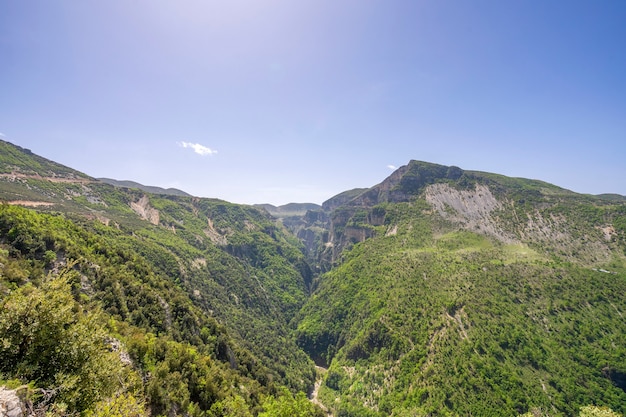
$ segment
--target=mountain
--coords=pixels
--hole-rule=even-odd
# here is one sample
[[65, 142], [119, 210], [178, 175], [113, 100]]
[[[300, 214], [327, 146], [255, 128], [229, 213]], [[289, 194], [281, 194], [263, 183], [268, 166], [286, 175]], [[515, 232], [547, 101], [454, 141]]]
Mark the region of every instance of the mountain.
[[80, 172], [34, 154], [28, 149], [22, 148], [0, 139], [0, 147], [2, 158], [2, 162], [0, 165], [0, 173], [3, 178], [8, 178], [14, 181], [18, 178], [37, 177], [43, 177], [47, 178], [51, 181], [60, 180], [87, 181], [92, 179], [88, 176]]
[[416, 161], [412, 161], [378, 185], [361, 192], [329, 213], [329, 233], [321, 245], [328, 248], [333, 267], [319, 279], [318, 288], [298, 315], [298, 342], [318, 364], [329, 368], [319, 397], [339, 415], [516, 415], [529, 412], [533, 415], [575, 415], [584, 404], [600, 403], [624, 413], [626, 401], [626, 323], [623, 319], [626, 305], [626, 205], [599, 197], [580, 195], [540, 181], [513, 178]]
[[172, 195], [181, 196], [191, 197], [191, 195], [181, 190], [174, 188], [169, 188], [165, 189], [160, 187], [152, 186], [148, 186], [132, 181], [121, 181], [113, 179], [107, 178], [98, 178], [99, 181], [118, 187], [135, 188], [149, 193], [156, 194]]
[[[137, 189], [115, 187], [37, 156], [5, 141], [0, 146], [0, 199], [4, 203], [0, 207], [0, 335], [4, 343], [0, 349], [0, 379], [33, 383], [37, 390], [28, 396], [46, 399], [38, 404], [50, 412], [61, 402], [71, 411], [88, 412], [115, 392], [123, 392], [145, 404], [152, 414], [229, 415], [234, 407], [244, 413], [258, 413], [262, 404], [298, 404], [294, 393], [312, 390], [315, 375], [312, 361], [296, 345], [289, 324], [308, 296], [312, 276], [298, 242], [263, 211], [218, 200], [150, 193]], [[111, 340], [122, 355], [105, 387], [100, 388], [89, 376], [101, 377], [112, 362], [107, 351]], [[106, 358], [106, 362], [92, 363], [75, 355], [83, 345], [92, 347], [90, 356]], [[66, 312], [58, 317], [51, 312], [67, 310], [82, 311], [79, 322]], [[32, 296], [42, 306], [42, 317], [27, 304]], [[21, 325], [28, 322], [41, 323], [41, 328]], [[53, 367], [61, 363], [68, 365], [56, 371]], [[83, 360], [85, 367], [74, 366]]]
[[599, 198], [606, 199], [612, 201], [626, 201], [626, 196], [621, 195], [617, 194], [601, 194], [596, 196]]
[[279, 206], [275, 206], [270, 204], [258, 204], [254, 206], [260, 208], [267, 210], [272, 216], [279, 218], [289, 217], [294, 216], [300, 216], [304, 215], [307, 211], [312, 210], [317, 210], [322, 207], [318, 205], [313, 203], [290, 203], [283, 205]]
[[0, 321], [0, 382], [41, 414], [61, 415], [310, 416], [317, 415], [354, 416], [488, 415], [509, 416], [615, 415], [626, 412], [626, 203], [617, 195], [584, 196], [541, 181], [515, 178], [412, 160], [373, 188], [348, 190], [319, 205], [305, 204], [245, 206], [214, 199], [162, 194], [162, 190], [110, 185], [5, 142], [0, 142]]

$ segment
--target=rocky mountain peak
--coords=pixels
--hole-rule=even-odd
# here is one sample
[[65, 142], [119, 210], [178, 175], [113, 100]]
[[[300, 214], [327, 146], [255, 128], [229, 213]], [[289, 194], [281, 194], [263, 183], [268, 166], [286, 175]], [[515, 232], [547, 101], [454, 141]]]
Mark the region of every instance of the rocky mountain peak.
[[444, 180], [458, 180], [465, 173], [462, 169], [455, 166], [447, 166], [415, 160], [411, 160], [408, 164], [401, 167], [395, 171], [381, 183], [365, 191], [349, 202], [349, 206], [366, 207], [370, 207], [383, 202], [404, 202], [408, 201], [422, 191], [425, 186]]

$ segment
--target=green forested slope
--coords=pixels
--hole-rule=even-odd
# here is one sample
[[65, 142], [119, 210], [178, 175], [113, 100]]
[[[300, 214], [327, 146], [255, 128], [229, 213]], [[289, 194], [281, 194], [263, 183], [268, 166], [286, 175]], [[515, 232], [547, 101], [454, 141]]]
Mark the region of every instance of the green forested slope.
[[[624, 259], [624, 205], [610, 205], [590, 196], [580, 196], [540, 182], [507, 178], [481, 173], [463, 173], [456, 183], [445, 177], [440, 180], [419, 173], [412, 178], [429, 178], [428, 184], [413, 183], [413, 197], [403, 195], [404, 202], [374, 201], [378, 204], [369, 208], [360, 201], [343, 209], [355, 215], [335, 226], [335, 244], [349, 228], [368, 228], [375, 237], [347, 243], [335, 268], [321, 277], [319, 287], [299, 314], [298, 342], [319, 363], [330, 365], [320, 396], [340, 416], [431, 415], [517, 415], [531, 411], [537, 415], [576, 415], [581, 406], [600, 403], [624, 414], [626, 401], [624, 378], [626, 374], [626, 271]], [[399, 189], [390, 184], [387, 195], [399, 195]]]
[[[256, 377], [266, 380], [276, 380], [298, 390], [308, 390], [314, 379], [313, 368], [305, 354], [298, 349], [289, 334], [287, 325], [306, 298], [311, 275], [297, 240], [275, 225], [274, 220], [267, 214], [251, 207], [232, 204], [220, 200], [151, 194], [135, 189], [122, 188], [99, 182], [5, 142], [0, 142], [0, 171], [23, 175], [0, 177], [0, 200], [35, 206], [40, 211], [61, 214], [71, 221], [60, 228], [75, 224], [102, 238], [94, 263], [113, 262], [115, 271], [107, 274], [84, 271], [85, 276], [104, 276], [105, 283], [91, 285], [100, 290], [99, 297], [111, 299], [111, 305], [105, 306], [108, 312], [125, 319], [128, 308], [125, 303], [144, 296], [136, 289], [115, 293], [109, 288], [120, 280], [112, 273], [120, 269], [152, 268], [153, 273], [175, 285], [205, 315], [211, 316], [227, 327], [234, 338], [257, 358], [254, 367], [261, 369]], [[86, 242], [66, 239], [77, 248], [73, 259], [83, 255], [85, 250], [94, 251]], [[193, 335], [185, 334], [178, 339], [188, 340]]]
[[[36, 405], [59, 415], [76, 411], [88, 412], [108, 404], [120, 392], [125, 395], [120, 407], [133, 406], [143, 411], [143, 401], [152, 414], [230, 415], [233, 407], [244, 413], [258, 413], [270, 395], [288, 395], [278, 389], [283, 383], [298, 389], [292, 380], [311, 372], [304, 356], [298, 361], [298, 352], [269, 341], [263, 352], [253, 341], [246, 341], [233, 324], [210, 316], [190, 299], [181, 285], [157, 268], [151, 263], [158, 258], [165, 266], [168, 258], [158, 256], [159, 249], [144, 247], [141, 238], [131, 239], [122, 232], [100, 224], [72, 222], [59, 214], [40, 214], [24, 208], [2, 205], [0, 209], [0, 260], [2, 271], [0, 282], [0, 335], [2, 342], [0, 349], [0, 379], [15, 380], [14, 384], [29, 384]], [[275, 327], [267, 331], [250, 324], [249, 331], [263, 331], [274, 336], [286, 333], [285, 324], [275, 317]], [[289, 363], [268, 360], [262, 355], [279, 355], [281, 348]]]
[[[278, 227], [269, 215], [251, 207], [235, 205], [219, 200], [149, 194], [137, 189], [118, 188], [99, 182], [3, 141], [0, 145], [0, 167], [7, 175], [0, 177], [0, 200], [10, 203], [0, 205], [0, 243], [2, 247], [0, 301], [10, 306], [28, 301], [19, 294], [49, 290], [46, 283], [61, 274], [69, 281], [76, 308], [97, 315], [98, 332], [121, 340], [142, 383], [128, 392], [135, 398], [144, 398], [152, 415], [189, 413], [202, 416], [214, 408], [210, 415], [230, 415], [223, 401], [255, 415], [261, 411], [264, 396], [285, 394], [280, 387], [285, 385], [293, 393], [311, 389], [315, 377], [313, 365], [305, 353], [296, 346], [288, 324], [307, 298], [311, 276], [297, 240]], [[6, 362], [0, 378], [33, 383], [38, 389], [50, 389], [59, 381], [37, 377], [36, 373], [18, 373], [13, 365], [19, 362], [28, 367], [31, 356], [23, 357], [22, 352]], [[50, 405], [57, 399], [72, 409], [85, 410], [94, 405], [94, 400], [79, 406], [55, 395]], [[15, 337], [29, 338], [23, 325]], [[7, 317], [9, 327], [14, 330], [15, 318]], [[18, 207], [13, 204], [32, 206], [39, 212]], [[68, 300], [67, 294], [58, 297], [60, 305]], [[101, 397], [106, 397], [112, 391], [103, 391]], [[77, 323], [67, 322], [63, 326], [73, 326]]]
[[335, 416], [504, 415], [578, 415], [598, 415], [607, 411], [592, 404], [626, 413], [626, 299], [626, 204], [622, 198], [580, 195], [546, 183], [412, 161], [375, 187], [343, 193], [318, 209], [277, 221], [263, 210], [212, 199], [154, 194], [140, 190], [109, 185], [0, 141], [0, 384], [16, 388], [41, 414], [97, 416], [314, 416], [323, 412], [306, 399], [316, 377], [312, 360], [327, 368], [318, 397]]
[[27, 175], [36, 175], [42, 177], [72, 178], [77, 179], [90, 180], [88, 176], [78, 171], [54, 162], [32, 153], [31, 151], [12, 144], [6, 141], [0, 140], [0, 153], [1, 157], [0, 166], [0, 174]]

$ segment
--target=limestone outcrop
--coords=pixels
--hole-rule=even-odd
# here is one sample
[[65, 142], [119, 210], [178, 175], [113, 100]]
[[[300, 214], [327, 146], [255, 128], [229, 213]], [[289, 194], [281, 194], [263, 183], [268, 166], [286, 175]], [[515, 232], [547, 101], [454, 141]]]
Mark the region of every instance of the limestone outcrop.
[[16, 389], [14, 390], [8, 389], [3, 385], [0, 389], [0, 417], [29, 417], [32, 415], [28, 413], [26, 405], [20, 398], [17, 393], [19, 391]]

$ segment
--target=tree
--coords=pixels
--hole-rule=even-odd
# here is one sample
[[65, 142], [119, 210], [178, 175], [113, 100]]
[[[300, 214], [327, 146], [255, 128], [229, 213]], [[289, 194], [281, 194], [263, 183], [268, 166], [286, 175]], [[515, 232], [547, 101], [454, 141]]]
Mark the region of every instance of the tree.
[[210, 415], [217, 417], [252, 417], [247, 405], [242, 397], [238, 395], [234, 395], [223, 400], [217, 402], [213, 404], [210, 410]]
[[325, 415], [320, 408], [311, 403], [303, 392], [298, 392], [295, 397], [285, 388], [282, 388], [277, 397], [267, 397], [262, 405], [264, 411], [259, 413], [259, 417], [322, 417]]
[[581, 411], [578, 417], [621, 417], [621, 415], [615, 412], [607, 407], [601, 407], [589, 405], [587, 406], [581, 407]]
[[86, 417], [145, 417], [146, 415], [143, 402], [139, 400], [129, 393], [125, 393], [97, 403], [93, 408], [93, 409], [86, 413]]
[[109, 397], [134, 375], [131, 370], [124, 367], [117, 353], [111, 351], [99, 314], [86, 311], [72, 298], [70, 283], [71, 265], [58, 276], [49, 276], [39, 289], [30, 283], [12, 292], [0, 302], [0, 371], [6, 377], [19, 379], [24, 383], [33, 383], [42, 392], [42, 401], [64, 403], [70, 411], [84, 411], [96, 402]]

